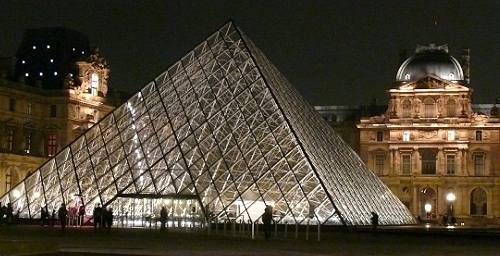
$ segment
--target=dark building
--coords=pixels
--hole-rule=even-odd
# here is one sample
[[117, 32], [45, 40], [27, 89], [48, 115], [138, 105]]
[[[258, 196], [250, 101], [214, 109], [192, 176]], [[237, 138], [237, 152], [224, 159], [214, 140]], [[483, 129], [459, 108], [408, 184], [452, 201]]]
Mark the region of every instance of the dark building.
[[62, 89], [68, 87], [74, 83], [78, 83], [78, 67], [75, 63], [79, 60], [89, 59], [91, 54], [89, 40], [87, 36], [81, 33], [71, 29], [62, 27], [43, 28], [27, 29], [16, 54], [15, 71], [13, 79], [31, 86], [42, 86], [45, 90]]

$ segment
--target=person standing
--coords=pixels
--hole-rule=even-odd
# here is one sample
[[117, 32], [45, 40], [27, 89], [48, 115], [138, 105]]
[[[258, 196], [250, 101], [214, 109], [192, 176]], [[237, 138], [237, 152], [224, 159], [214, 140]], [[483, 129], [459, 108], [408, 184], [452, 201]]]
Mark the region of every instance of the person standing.
[[97, 227], [99, 224], [99, 228], [101, 228], [101, 227], [102, 209], [100, 205], [98, 203], [94, 209], [93, 215], [94, 227], [94, 231], [97, 232]]
[[167, 213], [166, 207], [163, 206], [161, 209], [160, 214], [160, 218], [161, 226], [160, 231], [163, 232], [166, 230], [166, 224], [168, 216], [168, 211]]
[[105, 210], [103, 214], [104, 214], [104, 220], [102, 220], [106, 223], [107, 233], [110, 233], [112, 224], [113, 224], [113, 210], [114, 209], [110, 208], [106, 210]]
[[8, 225], [12, 225], [13, 223], [13, 208], [11, 203], [8, 203], [7, 205], [7, 209], [6, 213], [7, 223]]
[[85, 210], [85, 206], [83, 205], [83, 201], [78, 210], [78, 223], [80, 227], [82, 227], [84, 223]]
[[266, 240], [270, 238], [271, 236], [271, 228], [272, 214], [272, 210], [271, 206], [266, 206], [265, 210], [262, 216], [262, 220], [264, 224], [264, 230], [265, 238]]
[[372, 215], [371, 220], [372, 224], [372, 228], [373, 234], [376, 234], [378, 225], [379, 223], [379, 217], [377, 213], [373, 212], [371, 213]]
[[65, 203], [62, 203], [59, 209], [58, 210], [58, 217], [60, 221], [61, 229], [61, 230], [63, 233], [65, 232], [66, 222], [67, 211]]

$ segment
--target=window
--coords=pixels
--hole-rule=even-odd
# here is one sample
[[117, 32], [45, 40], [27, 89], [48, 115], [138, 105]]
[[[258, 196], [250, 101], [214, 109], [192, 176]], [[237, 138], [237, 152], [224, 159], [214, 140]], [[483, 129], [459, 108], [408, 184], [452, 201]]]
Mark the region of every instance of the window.
[[402, 157], [401, 162], [401, 170], [402, 174], [411, 174], [411, 154], [402, 154], [401, 157]]
[[403, 113], [402, 114], [403, 118], [410, 118], [411, 116], [411, 104], [410, 100], [404, 100], [402, 104]]
[[448, 141], [452, 141], [455, 140], [455, 132], [452, 130], [450, 130], [446, 133], [448, 134], [447, 137]]
[[28, 115], [32, 115], [32, 103], [30, 102], [28, 102], [27, 109], [27, 113]]
[[52, 134], [50, 136], [49, 134], [48, 145], [48, 155], [50, 156], [54, 156], [56, 153], [57, 148], [56, 145], [56, 135]]
[[475, 134], [475, 140], [478, 141], [482, 141], [483, 137], [482, 135], [482, 131], [476, 131]]
[[56, 117], [57, 113], [57, 106], [55, 105], [51, 105], [50, 108], [50, 117]]
[[13, 150], [14, 140], [14, 131], [13, 129], [9, 129], [7, 132], [7, 149], [12, 151]]
[[447, 101], [446, 107], [447, 113], [446, 113], [448, 117], [456, 117], [457, 115], [457, 105], [455, 101], [451, 99]]
[[425, 117], [426, 118], [434, 118], [436, 117], [435, 102], [432, 98], [426, 98], [424, 101], [424, 105], [425, 113], [424, 111]]
[[422, 154], [422, 174], [436, 174], [436, 160], [437, 152], [434, 150], [425, 150]]
[[7, 170], [6, 175], [6, 192], [10, 190], [11, 190], [11, 183], [12, 185], [11, 177], [12, 179], [11, 174], [11, 170], [9, 170], [11, 169]]
[[453, 80], [454, 78], [454, 74], [453, 73], [449, 73], [449, 80]]
[[410, 131], [403, 131], [403, 141], [410, 141]]
[[484, 154], [475, 154], [473, 155], [474, 159], [474, 175], [484, 175]]
[[409, 80], [410, 78], [410, 74], [406, 74], [405, 76], [405, 80]]
[[15, 99], [11, 98], [9, 100], [9, 111], [15, 111]]
[[383, 132], [381, 131], [377, 131], [376, 138], [377, 141], [383, 141]]
[[26, 135], [26, 141], [25, 152], [28, 154], [30, 154], [31, 149], [32, 137], [32, 133], [30, 132], [29, 131]]
[[383, 175], [384, 166], [385, 156], [384, 154], [376, 154], [375, 157], [375, 171], [377, 175]]
[[98, 75], [94, 73], [92, 73], [91, 78], [91, 94], [94, 95], [98, 95], [98, 81], [99, 83]]
[[453, 154], [450, 154], [446, 155], [446, 174], [450, 174], [451, 175], [455, 174], [456, 166], [456, 162], [455, 155]]

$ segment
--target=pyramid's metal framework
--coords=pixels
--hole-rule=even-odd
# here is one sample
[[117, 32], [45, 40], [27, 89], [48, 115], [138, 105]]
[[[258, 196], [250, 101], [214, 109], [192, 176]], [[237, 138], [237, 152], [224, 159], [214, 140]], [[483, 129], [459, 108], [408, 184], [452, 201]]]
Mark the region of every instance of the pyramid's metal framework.
[[[415, 222], [410, 212], [364, 164], [356, 154], [301, 97], [275, 67], [234, 23], [229, 22], [138, 92], [124, 104], [120, 106], [21, 182], [0, 200], [4, 204], [10, 202], [23, 218], [38, 218], [42, 205], [55, 210], [63, 201], [68, 205], [84, 204], [90, 214], [96, 203], [113, 207], [117, 214], [130, 211], [129, 207], [147, 207], [126, 202], [123, 198], [190, 198], [189, 203], [172, 205], [169, 213], [178, 216], [190, 211], [191, 204], [199, 205], [192, 212], [221, 219], [232, 218], [256, 221], [266, 205], [273, 205], [276, 219], [301, 223], [312, 215], [323, 224], [369, 225], [372, 210], [379, 214], [381, 224], [410, 224]], [[114, 205], [120, 199], [120, 205]]]

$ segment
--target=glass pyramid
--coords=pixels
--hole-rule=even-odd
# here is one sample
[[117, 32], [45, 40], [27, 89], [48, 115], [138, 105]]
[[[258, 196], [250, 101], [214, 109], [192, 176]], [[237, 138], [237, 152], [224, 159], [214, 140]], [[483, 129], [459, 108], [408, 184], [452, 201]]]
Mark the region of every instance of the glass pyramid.
[[196, 213], [200, 218], [233, 219], [248, 221], [257, 221], [267, 205], [272, 206], [275, 219], [292, 223], [304, 223], [310, 216], [324, 224], [349, 225], [370, 225], [371, 211], [378, 212], [381, 225], [414, 224], [415, 220], [409, 211], [364, 164], [353, 150], [343, 141], [299, 94], [264, 55], [233, 22], [229, 22], [144, 87], [126, 102], [104, 118], [43, 165], [0, 199], [3, 204], [10, 202], [22, 218], [39, 218], [42, 205], [50, 210], [58, 208], [61, 203], [76, 207], [83, 203], [89, 215], [97, 204], [112, 207], [116, 215], [131, 214], [158, 214], [160, 206], [167, 205], [172, 216], [183, 216]]

